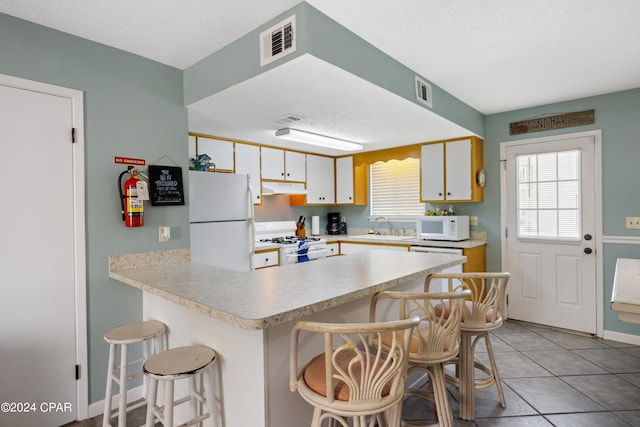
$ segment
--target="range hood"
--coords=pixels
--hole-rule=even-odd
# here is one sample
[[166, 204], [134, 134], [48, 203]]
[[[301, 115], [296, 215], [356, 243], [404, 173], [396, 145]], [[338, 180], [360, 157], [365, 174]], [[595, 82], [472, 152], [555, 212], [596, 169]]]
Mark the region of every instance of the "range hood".
[[307, 191], [303, 183], [272, 182], [262, 182], [262, 195], [306, 195]]

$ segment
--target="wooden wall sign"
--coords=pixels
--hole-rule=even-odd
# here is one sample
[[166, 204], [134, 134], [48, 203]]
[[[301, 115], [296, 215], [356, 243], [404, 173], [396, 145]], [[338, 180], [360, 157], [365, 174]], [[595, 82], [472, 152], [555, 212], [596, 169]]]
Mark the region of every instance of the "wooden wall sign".
[[595, 110], [584, 111], [545, 117], [510, 123], [510, 135], [515, 135], [543, 131], [579, 126], [592, 124], [595, 123]]
[[160, 206], [181, 205], [185, 204], [183, 188], [182, 173], [182, 167], [149, 165], [150, 197], [152, 206]]

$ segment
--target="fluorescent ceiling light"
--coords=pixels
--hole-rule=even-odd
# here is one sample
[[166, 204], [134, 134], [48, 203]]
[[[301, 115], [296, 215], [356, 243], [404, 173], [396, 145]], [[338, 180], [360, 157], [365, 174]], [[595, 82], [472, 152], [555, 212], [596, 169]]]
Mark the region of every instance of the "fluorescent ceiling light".
[[361, 144], [316, 134], [288, 128], [276, 130], [275, 136], [281, 138], [293, 141], [329, 148], [347, 151], [355, 151], [364, 149], [362, 144]]

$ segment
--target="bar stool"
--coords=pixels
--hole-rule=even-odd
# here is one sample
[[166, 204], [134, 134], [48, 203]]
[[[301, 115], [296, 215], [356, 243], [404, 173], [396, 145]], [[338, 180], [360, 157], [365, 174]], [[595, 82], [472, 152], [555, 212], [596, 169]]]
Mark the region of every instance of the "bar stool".
[[[290, 390], [297, 393], [314, 408], [311, 427], [321, 427], [326, 419], [331, 426], [344, 426], [351, 425], [359, 427], [378, 425], [388, 427], [399, 427], [405, 379], [407, 374], [407, 357], [409, 353], [410, 337], [420, 319], [416, 317], [399, 321], [366, 323], [350, 323], [344, 324], [301, 321], [296, 323], [291, 333], [290, 350]], [[300, 368], [299, 350], [314, 333], [324, 338], [324, 351]], [[302, 330], [306, 336], [303, 341], [300, 337]], [[300, 420], [291, 424], [302, 425]], [[383, 338], [386, 342], [383, 350]]]
[[[128, 381], [143, 375], [141, 370], [132, 374], [128, 374], [128, 367], [133, 364], [140, 363], [151, 355], [166, 348], [166, 325], [158, 321], [151, 320], [125, 324], [108, 330], [104, 336], [104, 340], [110, 344], [107, 379], [105, 397], [105, 402], [102, 427], [110, 427], [111, 418], [118, 416], [118, 427], [126, 427], [126, 413], [144, 405], [145, 401], [143, 400], [127, 407], [127, 389]], [[128, 361], [128, 345], [143, 343], [143, 357], [132, 361]], [[119, 385], [119, 405], [117, 413], [112, 413], [111, 407], [112, 401], [113, 382]], [[120, 363], [116, 366], [116, 358], [117, 346], [120, 346]]]
[[[465, 289], [470, 291], [472, 296], [464, 303], [460, 331], [461, 335], [460, 354], [458, 359], [453, 361], [456, 365], [456, 376], [446, 375], [446, 381], [459, 387], [460, 397], [460, 417], [464, 420], [473, 420], [475, 416], [475, 390], [486, 388], [495, 384], [502, 409], [506, 407], [506, 402], [490, 337], [490, 332], [495, 330], [502, 326], [506, 307], [506, 287], [511, 275], [507, 272], [466, 272], [464, 273], [435, 273], [427, 277], [425, 284], [426, 290], [431, 279], [443, 279], [447, 281], [449, 290], [456, 290]], [[490, 364], [487, 366], [475, 358], [475, 348], [480, 339], [484, 339]], [[448, 310], [446, 304], [436, 308], [446, 316]], [[475, 374], [477, 370], [484, 372], [484, 377], [476, 379]]]
[[[166, 427], [173, 427], [174, 423], [173, 414], [174, 407], [189, 401], [191, 409], [191, 419], [180, 425], [193, 425], [211, 417], [215, 426], [216, 423], [213, 395], [213, 369], [217, 356], [216, 352], [211, 348], [201, 345], [178, 347], [158, 353], [147, 360], [143, 367], [144, 374], [150, 379], [149, 383], [147, 403], [146, 426], [153, 427], [157, 421]], [[189, 379], [190, 395], [174, 401], [174, 380]], [[165, 397], [164, 407], [156, 405], [158, 383], [163, 380]], [[208, 412], [203, 414], [202, 405], [206, 406]]]
[[[457, 356], [460, 348], [460, 319], [465, 298], [472, 294], [468, 291], [435, 293], [423, 292], [402, 292], [380, 291], [373, 295], [370, 305], [370, 322], [376, 321], [377, 313], [391, 313], [397, 309], [400, 320], [413, 316], [419, 316], [420, 322], [412, 333], [408, 357], [408, 373], [419, 372], [425, 375], [429, 382], [429, 390], [407, 386], [404, 391], [404, 397], [418, 397], [434, 402], [439, 426], [448, 427], [453, 426], [453, 418], [448, 399], [445, 381], [444, 364]], [[447, 317], [437, 313], [436, 307], [446, 302], [450, 310]], [[407, 420], [402, 420], [402, 427], [415, 425]], [[389, 343], [385, 336], [382, 341], [383, 350]]]

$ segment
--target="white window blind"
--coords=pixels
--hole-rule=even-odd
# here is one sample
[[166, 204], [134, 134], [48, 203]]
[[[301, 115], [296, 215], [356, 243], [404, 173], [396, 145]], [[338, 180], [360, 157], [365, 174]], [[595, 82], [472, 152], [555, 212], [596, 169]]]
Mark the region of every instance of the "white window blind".
[[572, 150], [571, 151], [555, 152], [531, 155], [517, 156], [518, 178], [518, 236], [524, 238], [533, 238], [574, 240], [580, 239], [581, 219], [580, 178], [580, 150]]
[[371, 198], [370, 207], [372, 216], [385, 216], [389, 217], [408, 216], [414, 217], [424, 213], [424, 204], [420, 202], [420, 160], [413, 158], [409, 158], [402, 160], [392, 160], [385, 162], [377, 162], [370, 165], [370, 190]]

